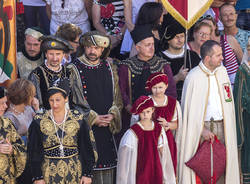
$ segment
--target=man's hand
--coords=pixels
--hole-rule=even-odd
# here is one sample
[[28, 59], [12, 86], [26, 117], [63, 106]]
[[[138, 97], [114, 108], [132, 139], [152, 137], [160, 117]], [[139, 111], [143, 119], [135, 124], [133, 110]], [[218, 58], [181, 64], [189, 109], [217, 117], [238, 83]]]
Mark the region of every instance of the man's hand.
[[81, 184], [91, 184], [92, 183], [92, 179], [88, 177], [82, 176], [80, 183]]
[[204, 139], [209, 141], [210, 139], [213, 143], [214, 139], [214, 134], [210, 131], [208, 129], [204, 128], [202, 134], [202, 136]]
[[110, 123], [113, 119], [114, 118], [112, 114], [108, 114], [104, 115], [99, 115], [96, 117], [95, 124], [96, 125], [100, 127], [104, 127], [109, 126]]
[[39, 100], [38, 99], [34, 97], [32, 101], [31, 100], [31, 105], [34, 109], [36, 111], [40, 110], [39, 109]]
[[45, 182], [42, 178], [41, 180], [36, 180], [35, 179], [34, 184], [45, 184]]
[[5, 154], [12, 154], [13, 150], [13, 148], [11, 144], [7, 138], [6, 140], [2, 140], [0, 143], [0, 153]]
[[188, 68], [184, 68], [184, 66], [182, 66], [179, 71], [177, 75], [178, 75], [178, 76], [179, 81], [184, 81], [188, 73], [189, 68], [188, 70]]
[[130, 115], [131, 113], [132, 105], [130, 104], [128, 104], [125, 108]]
[[113, 120], [114, 116], [111, 114], [105, 114], [107, 115], [103, 115], [102, 117], [105, 122], [109, 123]]

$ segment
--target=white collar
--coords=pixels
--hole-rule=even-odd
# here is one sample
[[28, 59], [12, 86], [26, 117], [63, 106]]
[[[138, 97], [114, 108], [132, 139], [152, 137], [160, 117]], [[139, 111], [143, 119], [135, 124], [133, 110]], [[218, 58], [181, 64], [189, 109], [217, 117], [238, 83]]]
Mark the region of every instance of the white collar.
[[200, 66], [204, 71], [210, 75], [215, 75], [215, 73], [218, 69], [220, 67], [218, 67], [213, 71], [209, 70], [204, 64], [202, 60], [199, 65], [200, 65]]
[[183, 51], [179, 54], [173, 54], [171, 53], [167, 50], [163, 51], [163, 54], [172, 59], [184, 57], [184, 48]]
[[[145, 130], [143, 126], [140, 122], [141, 121], [137, 122], [138, 125], [144, 130]], [[152, 120], [152, 129], [151, 130], [155, 129], [154, 128], [154, 122]]]
[[45, 64], [48, 69], [54, 72], [60, 72], [62, 69], [62, 65], [60, 63], [60, 68], [56, 71], [50, 69], [47, 64], [47, 59], [45, 59]]
[[[167, 102], [168, 99], [166, 95], [164, 97], [164, 101], [162, 106], [165, 106]], [[154, 106], [158, 107], [159, 106], [156, 101], [152, 98], [152, 95], [150, 95], [151, 99], [153, 100]]]

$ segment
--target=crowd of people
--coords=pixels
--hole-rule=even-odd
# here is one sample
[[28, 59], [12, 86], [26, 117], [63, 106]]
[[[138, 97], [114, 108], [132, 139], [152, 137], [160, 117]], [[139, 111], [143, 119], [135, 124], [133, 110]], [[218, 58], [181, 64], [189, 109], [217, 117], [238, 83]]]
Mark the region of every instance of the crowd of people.
[[[21, 37], [24, 37], [23, 47], [18, 47], [17, 59], [18, 79], [6, 87], [0, 87], [0, 183], [21, 184], [47, 184], [51, 183], [72, 184], [198, 184], [204, 183], [233, 184], [250, 184], [250, 28], [250, 4], [248, 0], [232, 0], [225, 2], [221, 0], [215, 0], [208, 11], [200, 18], [188, 32], [178, 21], [165, 10], [161, 2], [156, 0], [22, 0], [24, 7], [24, 22], [26, 29]], [[214, 163], [212, 160], [205, 174], [209, 176], [209, 181], [187, 164], [196, 156], [206, 142], [212, 145], [216, 142], [220, 142], [226, 154], [208, 152], [209, 158], [221, 154], [225, 161], [224, 170], [219, 174], [213, 167], [221, 166], [222, 162]]]

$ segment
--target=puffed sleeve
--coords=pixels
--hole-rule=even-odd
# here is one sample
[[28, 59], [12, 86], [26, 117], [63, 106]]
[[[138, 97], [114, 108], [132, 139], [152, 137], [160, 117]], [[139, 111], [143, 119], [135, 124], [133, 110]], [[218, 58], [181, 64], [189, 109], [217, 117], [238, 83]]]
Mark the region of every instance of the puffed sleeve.
[[121, 140], [118, 152], [117, 174], [116, 181], [117, 183], [122, 184], [136, 184], [136, 179], [135, 181], [136, 175], [137, 153], [138, 142], [137, 138], [130, 128], [129, 130], [126, 131]]
[[10, 142], [13, 148], [13, 162], [10, 162], [10, 170], [15, 177], [17, 177], [21, 175], [25, 167], [26, 161], [26, 150], [23, 142], [20, 136], [17, 132], [16, 129], [10, 120], [6, 118], [3, 119], [5, 125], [2, 127], [8, 127], [6, 128], [7, 132], [6, 139], [8, 139]]
[[80, 128], [80, 130], [78, 134], [78, 146], [80, 158], [82, 166], [82, 176], [92, 177], [93, 175], [92, 176], [93, 167], [95, 163], [95, 160], [97, 160], [97, 153], [94, 147], [93, 146], [95, 145], [95, 141], [94, 136], [92, 131], [87, 124], [83, 119]]
[[39, 124], [36, 119], [34, 119], [31, 124], [29, 128], [28, 135], [28, 146], [27, 150], [28, 154], [28, 161], [30, 165], [31, 169], [32, 179], [32, 181], [43, 179], [42, 168], [42, 163], [44, 159], [43, 149], [42, 140], [42, 132], [41, 132]]

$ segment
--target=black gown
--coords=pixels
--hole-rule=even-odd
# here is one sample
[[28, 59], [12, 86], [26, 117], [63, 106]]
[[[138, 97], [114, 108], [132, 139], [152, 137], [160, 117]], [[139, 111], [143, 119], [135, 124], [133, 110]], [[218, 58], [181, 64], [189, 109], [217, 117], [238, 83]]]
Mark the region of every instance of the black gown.
[[[83, 119], [83, 115], [75, 110], [69, 110], [67, 118], [65, 122], [59, 125], [55, 125], [50, 116], [50, 111], [46, 111], [45, 113], [36, 115], [29, 128], [28, 149], [28, 157], [31, 168], [33, 181], [35, 180], [44, 179], [46, 184], [56, 183], [73, 184], [79, 184], [81, 177], [83, 176], [92, 177], [92, 169], [95, 161], [94, 154], [97, 154], [93, 151], [92, 142], [94, 141], [93, 134], [88, 125]], [[60, 138], [64, 148], [63, 155], [60, 152], [60, 142], [58, 136]], [[63, 140], [61, 138], [63, 134]]]

